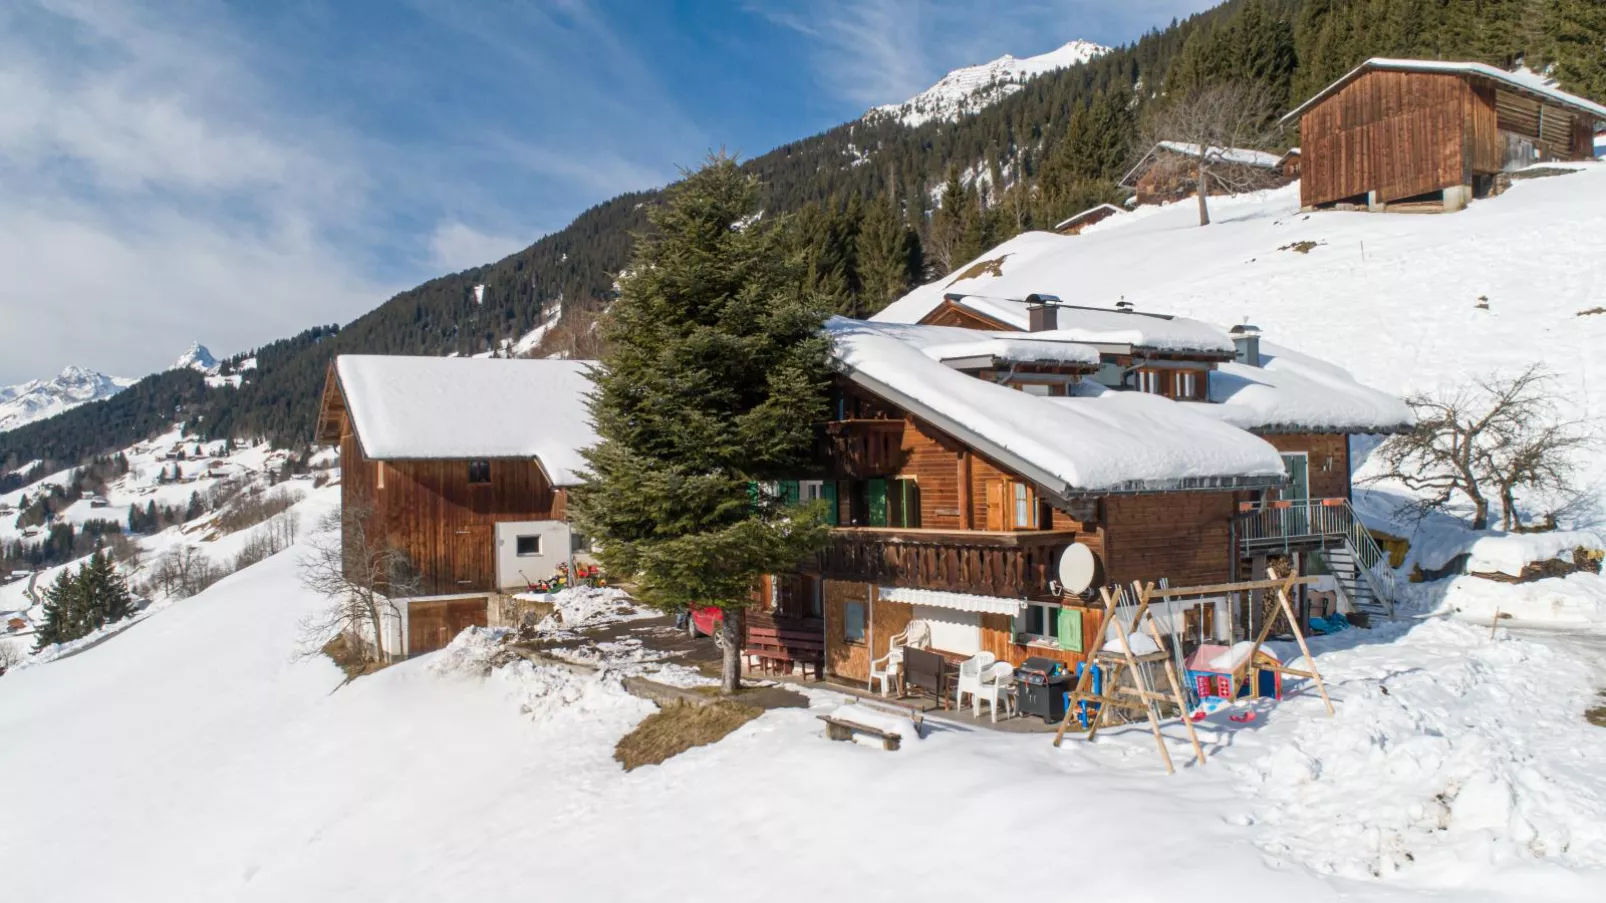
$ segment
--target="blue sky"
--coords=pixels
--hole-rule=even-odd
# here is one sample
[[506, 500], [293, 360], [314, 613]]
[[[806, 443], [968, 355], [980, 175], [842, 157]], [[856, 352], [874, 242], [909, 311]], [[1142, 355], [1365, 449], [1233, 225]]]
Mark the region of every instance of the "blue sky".
[[430, 276], [494, 260], [569, 222], [580, 210], [623, 191], [658, 186], [720, 146], [750, 156], [856, 117], [871, 105], [903, 100], [958, 66], [1043, 52], [1074, 38], [1123, 44], [1153, 25], [1212, 6], [1211, 0], [1020, 0], [1013, 2], [786, 0], [523, 0], [277, 0], [273, 2], [12, 0], [0, 5], [0, 362], [0, 385], [50, 374], [71, 363], [129, 376], [160, 369], [195, 339], [226, 355], [321, 322], [343, 322]]

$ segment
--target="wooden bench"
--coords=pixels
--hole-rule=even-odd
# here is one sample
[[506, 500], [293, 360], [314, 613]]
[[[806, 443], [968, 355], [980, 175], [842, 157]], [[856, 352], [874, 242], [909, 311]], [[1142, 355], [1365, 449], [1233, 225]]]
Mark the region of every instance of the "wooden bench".
[[818, 718], [826, 723], [826, 733], [828, 738], [834, 741], [851, 741], [856, 733], [880, 739], [883, 749], [889, 751], [896, 751], [900, 748], [901, 738], [900, 734], [842, 720], [825, 715], [819, 715]]
[[805, 673], [810, 664], [814, 668], [816, 680], [823, 679], [825, 644], [823, 632], [778, 625], [754, 625], [748, 627], [744, 655], [757, 660], [762, 671], [768, 675], [773, 667], [779, 671], [782, 666], [789, 674], [794, 666], [801, 666]]

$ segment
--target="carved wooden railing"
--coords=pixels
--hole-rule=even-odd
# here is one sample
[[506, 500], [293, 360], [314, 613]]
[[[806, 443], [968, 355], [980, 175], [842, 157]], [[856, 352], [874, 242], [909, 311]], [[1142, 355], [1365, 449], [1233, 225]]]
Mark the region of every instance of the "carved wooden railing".
[[825, 578], [877, 583], [884, 585], [1016, 598], [1048, 595], [1058, 551], [1075, 542], [1076, 531], [1031, 531], [1009, 532], [874, 528], [844, 528], [834, 531], [832, 544], [818, 558], [819, 573]]
[[905, 422], [901, 420], [860, 419], [826, 422], [821, 435], [820, 457], [833, 477], [852, 479], [863, 479], [887, 476], [896, 473], [903, 464], [902, 440]]

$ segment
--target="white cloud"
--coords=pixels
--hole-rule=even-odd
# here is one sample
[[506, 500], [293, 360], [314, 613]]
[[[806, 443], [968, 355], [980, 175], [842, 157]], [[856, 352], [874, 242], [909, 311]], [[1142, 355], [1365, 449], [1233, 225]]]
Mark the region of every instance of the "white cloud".
[[485, 233], [455, 220], [439, 223], [429, 240], [431, 262], [443, 272], [456, 272], [476, 266], [497, 261], [527, 246], [530, 242], [525, 238]]

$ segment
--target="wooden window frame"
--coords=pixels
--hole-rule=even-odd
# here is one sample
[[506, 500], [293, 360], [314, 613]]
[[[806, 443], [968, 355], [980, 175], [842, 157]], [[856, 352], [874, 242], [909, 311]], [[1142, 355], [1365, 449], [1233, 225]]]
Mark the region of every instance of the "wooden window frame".
[[[492, 462], [486, 458], [467, 461], [467, 486], [486, 486], [491, 484], [493, 480]], [[476, 470], [483, 467], [484, 479], [476, 479]]]
[[[869, 629], [869, 610], [867, 601], [857, 600], [851, 600], [843, 603], [843, 638], [845, 644], [853, 646], [866, 646]], [[856, 638], [851, 634], [849, 629], [850, 621], [849, 614], [856, 606], [860, 612], [859, 623], [859, 634]]]

